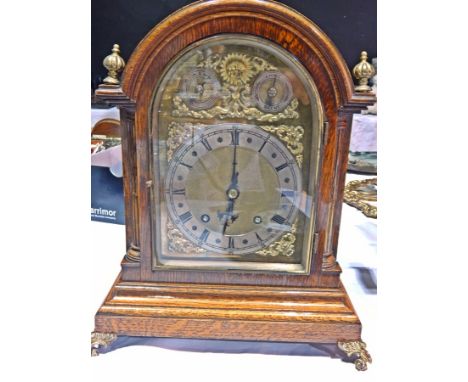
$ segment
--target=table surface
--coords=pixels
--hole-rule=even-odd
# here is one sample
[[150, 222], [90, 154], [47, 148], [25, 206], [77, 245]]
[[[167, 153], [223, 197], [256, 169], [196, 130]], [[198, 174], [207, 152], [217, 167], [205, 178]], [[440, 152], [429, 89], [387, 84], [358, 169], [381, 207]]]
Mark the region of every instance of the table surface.
[[[128, 337], [120, 339], [115, 344], [116, 349], [93, 359], [93, 379], [98, 380], [121, 381], [139, 378], [149, 379], [160, 379], [161, 375], [182, 380], [219, 381], [221, 376], [223, 381], [252, 381], [257, 377], [270, 382], [326, 376], [334, 380], [342, 377], [348, 380], [375, 381], [378, 359], [376, 339], [377, 313], [377, 220], [365, 217], [360, 211], [345, 204], [343, 208], [339, 247], [337, 257], [343, 271], [341, 278], [363, 325], [362, 337], [374, 360], [365, 373], [357, 372], [353, 365], [325, 356], [322, 349], [303, 344], [287, 344], [235, 341], [212, 341], [165, 339], [133, 339]], [[120, 270], [120, 262], [124, 254], [125, 242], [125, 226], [92, 221], [93, 264], [92, 269], [92, 293], [89, 306], [90, 328], [94, 328], [93, 317], [109, 290]], [[369, 178], [365, 176], [348, 174], [347, 181]], [[144, 346], [127, 346], [131, 344]]]

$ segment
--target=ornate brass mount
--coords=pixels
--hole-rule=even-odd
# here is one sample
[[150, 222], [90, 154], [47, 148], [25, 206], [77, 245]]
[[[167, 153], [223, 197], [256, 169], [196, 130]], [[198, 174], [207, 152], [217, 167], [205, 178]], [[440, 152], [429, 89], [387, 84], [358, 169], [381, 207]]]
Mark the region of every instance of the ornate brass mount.
[[99, 354], [99, 349], [105, 348], [107, 347], [113, 342], [117, 339], [117, 335], [112, 333], [106, 333], [92, 332], [91, 341], [91, 356], [98, 356]]
[[360, 58], [360, 62], [355, 66], [353, 70], [353, 74], [360, 84], [354, 87], [357, 92], [369, 92], [373, 89], [368, 85], [368, 80], [375, 75], [375, 69], [371, 63], [367, 62], [367, 52], [362, 50]]
[[197, 67], [206, 68], [212, 70], [219, 75], [223, 82], [219, 95], [222, 99], [222, 106], [218, 105], [206, 110], [194, 110], [188, 107], [187, 105], [179, 95], [175, 95], [173, 99], [174, 110], [171, 114], [175, 117], [190, 117], [198, 119], [205, 119], [218, 118], [222, 119], [233, 118], [244, 118], [248, 120], [253, 120], [261, 122], [274, 122], [286, 119], [295, 119], [299, 117], [299, 113], [296, 110], [299, 104], [297, 99], [293, 98], [287, 107], [279, 113], [267, 113], [263, 112], [254, 106], [252, 95], [251, 80], [256, 74], [268, 71], [276, 71], [277, 68], [261, 58], [252, 56], [245, 54], [231, 53], [223, 56], [216, 54], [209, 56], [198, 63]]
[[291, 227], [291, 231], [285, 234], [277, 241], [273, 243], [264, 249], [258, 251], [255, 253], [264, 256], [268, 256], [275, 257], [279, 255], [284, 256], [290, 257], [294, 254], [295, 246], [297, 225], [294, 223]]
[[366, 344], [362, 341], [338, 341], [338, 348], [344, 352], [349, 357], [354, 358], [354, 362], [355, 366], [358, 371], [363, 371], [367, 370], [367, 363], [372, 363], [372, 359], [370, 355], [366, 349]]
[[368, 217], [373, 218], [377, 218], [377, 207], [366, 202], [377, 202], [377, 178], [371, 178], [369, 179], [361, 180], [357, 180], [349, 182], [345, 187], [344, 192], [344, 202], [358, 209], [364, 213]]
[[119, 73], [123, 70], [125, 66], [125, 62], [120, 55], [120, 48], [118, 44], [113, 44], [112, 54], [106, 56], [103, 62], [104, 67], [108, 70], [108, 75], [103, 81], [104, 84], [111, 85], [119, 85], [120, 81], [118, 77]]
[[185, 237], [180, 231], [172, 222], [169, 217], [166, 228], [167, 229], [168, 245], [168, 250], [171, 252], [190, 254], [190, 253], [200, 254], [204, 254], [207, 252], [202, 248], [197, 246], [187, 239]]

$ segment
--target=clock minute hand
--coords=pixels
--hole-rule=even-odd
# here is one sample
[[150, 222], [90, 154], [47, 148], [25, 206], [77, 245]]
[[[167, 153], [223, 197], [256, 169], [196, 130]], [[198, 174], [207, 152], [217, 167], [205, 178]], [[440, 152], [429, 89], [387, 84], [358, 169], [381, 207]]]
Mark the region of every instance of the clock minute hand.
[[229, 192], [229, 190], [237, 188], [238, 178], [238, 174], [240, 174], [236, 171], [237, 163], [237, 144], [235, 140], [234, 141], [234, 148], [232, 166], [232, 170], [231, 183], [229, 187], [227, 192]]
[[224, 214], [224, 219], [225, 217], [223, 228], [223, 236], [228, 226], [234, 222], [239, 216], [234, 214], [234, 205], [235, 201], [239, 195], [238, 186], [238, 176], [239, 174], [237, 170], [237, 137], [234, 130], [233, 140], [234, 148], [233, 153], [232, 170], [231, 181], [229, 186], [226, 192], [227, 198], [228, 206]]

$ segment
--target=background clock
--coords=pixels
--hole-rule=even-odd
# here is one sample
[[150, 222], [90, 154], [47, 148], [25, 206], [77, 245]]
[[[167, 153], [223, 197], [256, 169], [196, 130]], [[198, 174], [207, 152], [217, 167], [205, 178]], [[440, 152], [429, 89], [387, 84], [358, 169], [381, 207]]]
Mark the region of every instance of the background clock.
[[375, 101], [370, 94], [355, 94], [349, 71], [334, 45], [316, 25], [293, 10], [275, 2], [226, 0], [197, 2], [180, 10], [156, 26], [141, 42], [125, 67], [122, 86], [115, 82], [115, 70], [110, 72], [111, 80], [96, 91], [97, 99], [120, 107], [122, 129], [127, 231], [127, 253], [122, 265], [122, 272], [97, 314], [93, 346], [94, 353], [118, 335], [296, 342], [317, 342], [337, 345], [344, 356], [355, 360], [357, 369], [364, 370], [370, 358], [360, 337], [361, 324], [340, 281], [341, 268], [335, 260], [352, 115]]

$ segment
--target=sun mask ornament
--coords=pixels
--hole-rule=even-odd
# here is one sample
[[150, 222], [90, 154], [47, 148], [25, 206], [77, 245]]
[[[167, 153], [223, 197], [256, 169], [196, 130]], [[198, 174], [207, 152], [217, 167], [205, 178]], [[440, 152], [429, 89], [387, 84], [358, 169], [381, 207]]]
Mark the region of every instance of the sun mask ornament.
[[250, 60], [247, 56], [243, 54], [231, 53], [226, 56], [223, 60], [221, 64], [220, 73], [223, 80], [228, 83], [232, 85], [239, 86], [248, 83], [251, 78], [254, 74], [252, 64]]

